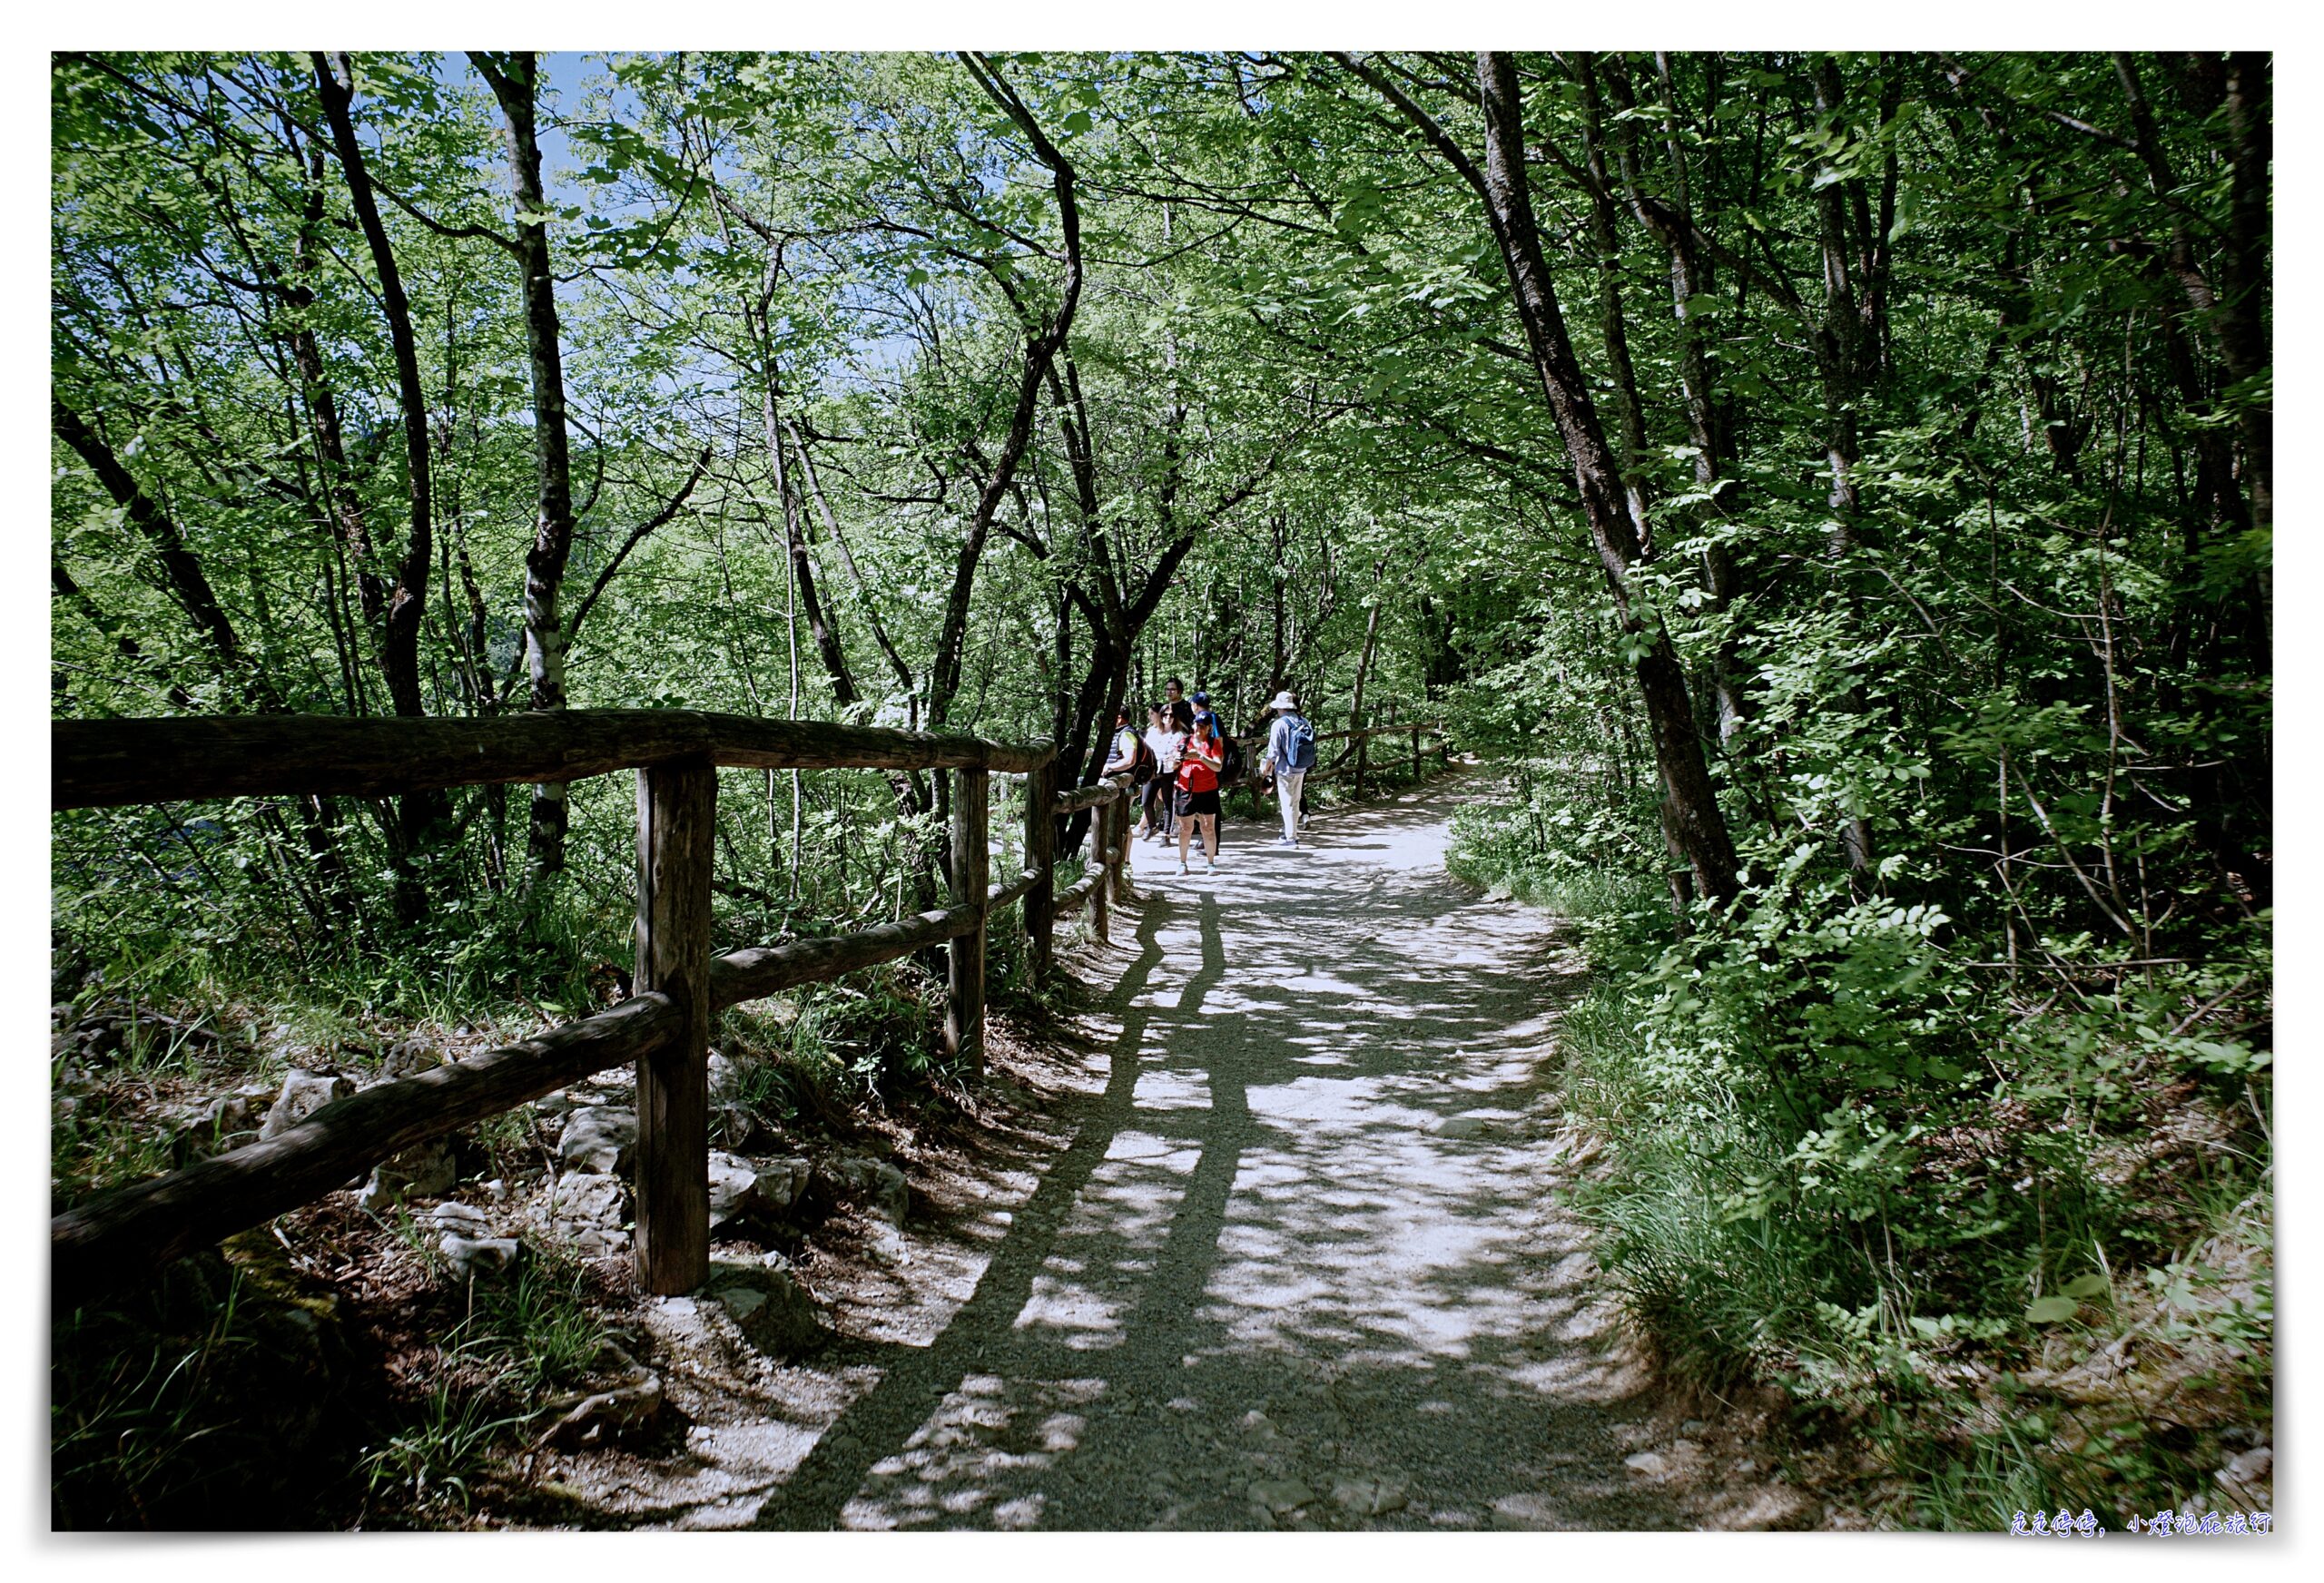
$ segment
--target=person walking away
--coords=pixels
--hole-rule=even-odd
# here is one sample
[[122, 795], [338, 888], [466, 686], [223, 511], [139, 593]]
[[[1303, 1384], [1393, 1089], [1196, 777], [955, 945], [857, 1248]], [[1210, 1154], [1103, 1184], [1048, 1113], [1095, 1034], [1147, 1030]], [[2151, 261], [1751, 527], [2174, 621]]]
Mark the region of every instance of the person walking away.
[[1217, 847], [1217, 818], [1220, 807], [1219, 772], [1223, 763], [1223, 751], [1213, 715], [1206, 713], [1195, 716], [1195, 730], [1186, 744], [1177, 770], [1175, 804], [1177, 814], [1181, 875], [1188, 873], [1189, 839], [1199, 830], [1206, 859], [1206, 873], [1215, 873]]
[[1173, 728], [1166, 707], [1158, 703], [1148, 709], [1149, 725], [1143, 738], [1154, 759], [1155, 773], [1143, 788], [1140, 833], [1166, 844], [1171, 828], [1173, 780], [1185, 742], [1185, 735]]
[[1314, 767], [1316, 757], [1315, 733], [1312, 723], [1300, 714], [1294, 695], [1287, 688], [1277, 694], [1269, 706], [1276, 713], [1269, 727], [1264, 772], [1274, 775], [1284, 830], [1276, 844], [1296, 849], [1300, 809], [1305, 774]]

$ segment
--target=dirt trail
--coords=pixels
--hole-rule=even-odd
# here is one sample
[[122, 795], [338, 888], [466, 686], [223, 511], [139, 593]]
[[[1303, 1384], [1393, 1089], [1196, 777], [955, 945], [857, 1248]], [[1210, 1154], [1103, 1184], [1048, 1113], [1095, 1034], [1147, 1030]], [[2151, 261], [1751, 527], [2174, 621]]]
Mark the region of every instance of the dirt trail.
[[[1696, 1527], [1705, 1506], [1623, 1461], [1640, 1442], [1642, 1373], [1604, 1344], [1610, 1313], [1578, 1227], [1549, 1201], [1562, 1174], [1549, 1039], [1582, 968], [1546, 914], [1458, 887], [1443, 869], [1449, 820], [1473, 783], [1455, 781], [1395, 803], [1318, 820], [1309, 847], [1288, 851], [1239, 828], [1216, 876], [1182, 878], [1157, 847], [1133, 854], [1142, 903], [1078, 967], [1102, 988], [1090, 1022], [1104, 1073], [1061, 1153], [1019, 1162], [890, 1289], [954, 1287], [872, 1330], [842, 1314], [856, 1338], [812, 1365], [774, 1370], [763, 1388], [789, 1405], [754, 1423], [696, 1424], [694, 1499], [631, 1514], [690, 1526], [1067, 1529]], [[1728, 1496], [1724, 1520], [1767, 1521], [1786, 1503]]]

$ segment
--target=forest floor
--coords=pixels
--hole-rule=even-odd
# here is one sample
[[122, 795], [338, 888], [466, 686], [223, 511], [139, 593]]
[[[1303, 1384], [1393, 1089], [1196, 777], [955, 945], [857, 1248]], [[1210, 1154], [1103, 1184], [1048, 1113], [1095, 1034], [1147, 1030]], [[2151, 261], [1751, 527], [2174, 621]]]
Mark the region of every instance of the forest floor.
[[892, 1155], [909, 1175], [913, 1205], [901, 1244], [830, 1223], [798, 1271], [837, 1332], [832, 1345], [787, 1363], [757, 1355], [713, 1302], [645, 1298], [635, 1311], [685, 1431], [651, 1452], [605, 1449], [558, 1456], [519, 1523], [816, 1529], [1672, 1529], [1845, 1525], [1777, 1470], [1748, 1413], [1688, 1418], [1626, 1340], [1580, 1224], [1555, 1200], [1596, 1151], [1562, 1124], [1555, 1027], [1584, 970], [1551, 916], [1457, 884], [1443, 864], [1452, 812], [1484, 788], [1458, 776], [1385, 802], [1319, 817], [1296, 851], [1273, 846], [1271, 824], [1232, 827], [1216, 875], [1178, 876], [1176, 853], [1140, 844], [1132, 865], [1142, 901], [1117, 917], [1113, 942], [1072, 956], [1081, 1006], [1035, 1039], [997, 1038], [990, 1104], [967, 1136]]

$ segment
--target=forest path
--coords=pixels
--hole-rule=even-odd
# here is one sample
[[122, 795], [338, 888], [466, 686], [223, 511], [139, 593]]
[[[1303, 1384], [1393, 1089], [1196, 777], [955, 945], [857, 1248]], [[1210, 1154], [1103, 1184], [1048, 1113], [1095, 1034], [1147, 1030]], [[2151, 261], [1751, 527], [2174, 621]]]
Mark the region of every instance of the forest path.
[[1579, 1227], [1549, 1202], [1561, 1174], [1549, 1040], [1583, 969], [1548, 914], [1457, 886], [1443, 866], [1452, 812], [1484, 790], [1463, 777], [1388, 803], [1318, 818], [1300, 850], [1273, 847], [1271, 826], [1237, 826], [1216, 877], [1178, 877], [1175, 852], [1139, 844], [1133, 865], [1143, 903], [1117, 920], [1117, 948], [1083, 957], [1079, 970], [1120, 973], [1088, 1017], [1109, 1069], [1071, 1144], [1001, 1225], [972, 1293], [925, 1345], [892, 1346], [800, 1463], [767, 1494], [758, 1524], [783, 1528], [1658, 1528], [1692, 1526], [1669, 1496], [1625, 1468], [1619, 1418], [1645, 1379], [1599, 1342], [1609, 1314]]

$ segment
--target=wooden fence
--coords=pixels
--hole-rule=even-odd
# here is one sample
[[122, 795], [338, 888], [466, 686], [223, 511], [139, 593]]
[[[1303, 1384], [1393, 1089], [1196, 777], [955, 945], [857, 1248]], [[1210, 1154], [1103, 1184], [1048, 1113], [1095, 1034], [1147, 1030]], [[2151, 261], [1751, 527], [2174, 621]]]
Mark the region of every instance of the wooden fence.
[[[641, 1285], [659, 1294], [689, 1292], [708, 1276], [708, 1042], [717, 1010], [941, 945], [949, 949], [943, 1039], [948, 1052], [982, 1067], [987, 924], [994, 911], [1021, 900], [1032, 975], [1049, 973], [1054, 921], [1087, 905], [1101, 939], [1126, 887], [1127, 785], [1114, 781], [1058, 792], [1054, 746], [1016, 746], [969, 737], [684, 712], [584, 710], [487, 720], [374, 719], [279, 715], [54, 723], [52, 803], [57, 810], [241, 796], [320, 794], [378, 796], [477, 784], [567, 781], [628, 769], [637, 771], [637, 900], [633, 996], [612, 1009], [421, 1075], [380, 1084], [326, 1106], [275, 1137], [90, 1199], [52, 1220], [52, 1294], [59, 1306], [139, 1280], [158, 1265], [313, 1200], [389, 1156], [615, 1066], [636, 1065], [635, 1263]], [[712, 878], [718, 767], [939, 770], [952, 774], [949, 907], [842, 936], [711, 955]], [[990, 776], [995, 772], [1025, 776], [1024, 868], [996, 886], [989, 873]], [[1059, 894], [1052, 882], [1065, 814], [1095, 808], [1093, 858], [1082, 880]]]
[[[1350, 744], [1331, 763], [1321, 762], [1308, 773], [1305, 785], [1316, 785], [1344, 774], [1352, 776], [1354, 795], [1359, 799], [1364, 795], [1365, 779], [1370, 771], [1370, 744], [1378, 738], [1410, 735], [1410, 771], [1414, 781], [1419, 778], [1423, 759], [1422, 742], [1424, 735], [1437, 738], [1436, 754], [1442, 759], [1450, 750], [1440, 722], [1406, 722], [1316, 734], [1317, 744], [1342, 740]], [[1264, 753], [1268, 735], [1263, 733], [1231, 739], [1245, 749], [1255, 771]]]

